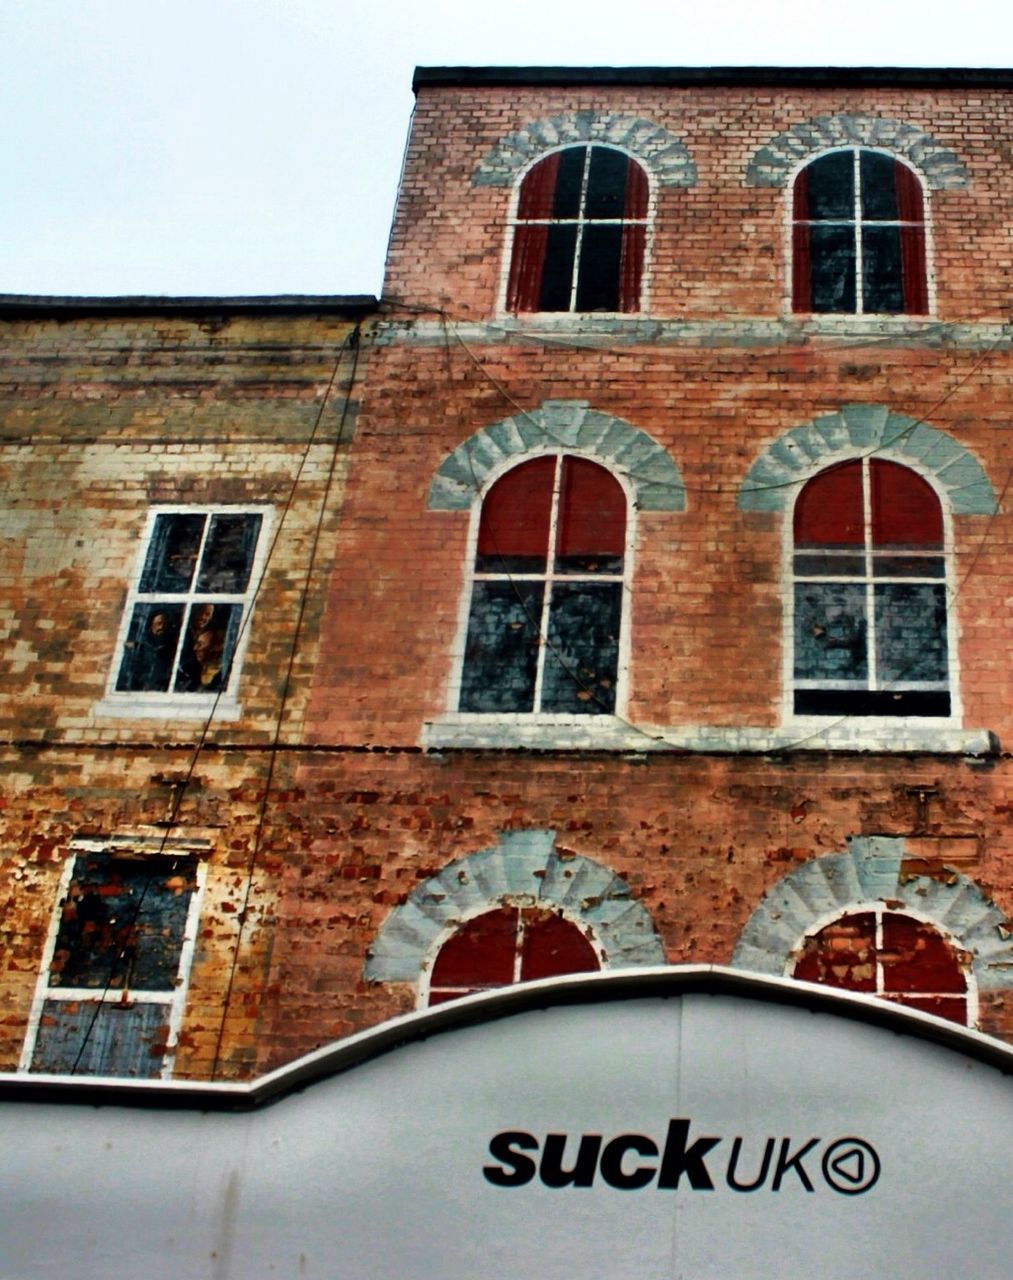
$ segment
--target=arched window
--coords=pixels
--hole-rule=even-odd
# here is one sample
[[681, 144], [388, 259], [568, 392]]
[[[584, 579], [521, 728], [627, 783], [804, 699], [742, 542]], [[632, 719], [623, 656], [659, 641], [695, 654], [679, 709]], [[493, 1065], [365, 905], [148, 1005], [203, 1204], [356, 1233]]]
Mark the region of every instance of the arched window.
[[608, 714], [616, 707], [626, 534], [626, 496], [619, 482], [603, 467], [582, 458], [565, 455], [543, 455], [518, 465], [495, 482], [485, 496], [481, 512], [458, 708], [465, 712]]
[[466, 995], [538, 979], [599, 970], [601, 966], [595, 947], [577, 926], [556, 912], [542, 908], [506, 905], [467, 921], [442, 945], [434, 963], [428, 987], [428, 1004], [432, 1006]]
[[911, 916], [881, 906], [846, 914], [804, 939], [791, 975], [800, 980], [822, 984], [854, 992], [865, 992], [966, 1026], [974, 1023], [965, 959], [934, 926]]
[[948, 659], [946, 562], [942, 509], [932, 486], [910, 469], [882, 459], [865, 457], [830, 467], [804, 484], [794, 508], [794, 712], [813, 715], [948, 716], [951, 712]]
[[639, 310], [646, 239], [649, 188], [645, 171], [625, 153], [606, 146], [588, 145], [572, 146], [545, 156], [528, 171], [521, 184], [515, 218], [506, 308], [514, 312], [635, 312]]
[[798, 173], [793, 187], [793, 310], [805, 313], [899, 314], [923, 315], [928, 312], [924, 202], [921, 183], [915, 172], [902, 161], [878, 151], [856, 148], [829, 152], [816, 158]]

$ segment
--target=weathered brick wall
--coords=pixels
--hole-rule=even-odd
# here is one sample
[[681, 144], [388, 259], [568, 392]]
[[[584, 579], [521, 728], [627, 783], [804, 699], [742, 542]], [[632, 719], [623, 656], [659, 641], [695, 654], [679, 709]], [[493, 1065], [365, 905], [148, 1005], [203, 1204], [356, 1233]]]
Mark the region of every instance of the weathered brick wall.
[[[275, 734], [279, 698], [323, 502], [322, 546], [333, 536], [345, 477], [345, 444], [336, 448], [353, 356], [343, 347], [351, 322], [320, 317], [199, 322], [167, 317], [128, 317], [0, 323], [0, 486], [4, 495], [0, 517], [0, 614], [4, 640], [0, 662], [0, 736], [98, 741], [190, 734], [195, 718], [154, 724], [109, 717], [95, 711], [118, 660], [116, 648], [128, 588], [136, 572], [149, 510], [154, 505], [256, 504], [273, 511], [266, 536], [274, 542], [252, 618], [239, 698], [245, 713], [238, 732], [267, 738]], [[285, 731], [297, 734], [318, 630], [316, 595], [311, 595], [285, 718]], [[354, 427], [354, 412], [343, 420], [346, 441]], [[337, 375], [326, 403], [323, 398], [337, 363]], [[332, 462], [336, 463], [326, 502], [324, 495]]]
[[663, 187], [658, 191], [653, 246], [649, 254], [650, 313], [654, 316], [702, 320], [738, 316], [777, 317], [784, 313], [788, 212], [783, 189], [745, 185], [750, 162], [759, 150], [795, 125], [837, 115], [878, 116], [912, 125], [959, 158], [971, 180], [965, 189], [932, 191], [930, 207], [939, 317], [956, 321], [1006, 321], [1009, 311], [1007, 280], [1013, 257], [1005, 214], [1012, 195], [1008, 145], [1012, 106], [1004, 91], [928, 90], [598, 86], [556, 88], [515, 86], [420, 88], [389, 258], [384, 296], [473, 318], [490, 318], [497, 305], [511, 187], [474, 185], [472, 176], [499, 141], [539, 120], [581, 111], [643, 119], [668, 130], [684, 144], [698, 171], [695, 185]]

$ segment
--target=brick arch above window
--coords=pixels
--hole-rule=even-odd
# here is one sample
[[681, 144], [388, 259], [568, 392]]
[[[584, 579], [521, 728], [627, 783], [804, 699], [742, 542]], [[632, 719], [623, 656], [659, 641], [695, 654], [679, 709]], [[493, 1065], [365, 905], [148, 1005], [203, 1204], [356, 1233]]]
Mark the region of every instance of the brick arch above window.
[[738, 507], [744, 511], [786, 511], [793, 502], [797, 484], [840, 459], [874, 453], [908, 464], [935, 482], [936, 489], [947, 498], [954, 514], [994, 514], [998, 507], [995, 492], [979, 461], [967, 449], [946, 433], [878, 404], [853, 404], [782, 434], [752, 464], [739, 490]]
[[603, 968], [614, 969], [655, 966], [666, 963], [663, 946], [648, 912], [633, 896], [628, 883], [606, 867], [590, 859], [557, 850], [553, 830], [504, 831], [496, 845], [453, 862], [419, 886], [387, 918], [377, 935], [364, 968], [364, 978], [373, 981], [416, 981], [439, 943], [456, 923], [504, 903], [557, 909], [585, 927], [593, 936], [602, 953]]
[[503, 138], [485, 156], [474, 172], [472, 181], [475, 186], [511, 187], [522, 171], [537, 157], [549, 151], [579, 143], [597, 143], [625, 150], [643, 165], [661, 186], [689, 187], [695, 185], [697, 177], [696, 167], [683, 141], [665, 128], [647, 119], [630, 115], [578, 111], [535, 120]]
[[1013, 943], [1009, 939], [1007, 919], [970, 878], [954, 872], [942, 880], [914, 873], [917, 867], [905, 868], [906, 848], [903, 837], [852, 837], [845, 852], [815, 858], [785, 876], [767, 892], [743, 929], [731, 960], [732, 967], [782, 977], [800, 940], [820, 928], [830, 918], [868, 906], [888, 903], [896, 911], [910, 910], [916, 917], [932, 921], [953, 938], [972, 958], [972, 970], [979, 990], [1008, 988], [1013, 967]]
[[635, 507], [642, 511], [684, 511], [685, 489], [679, 469], [669, 453], [647, 433], [612, 415], [591, 410], [587, 401], [554, 400], [543, 402], [539, 408], [517, 414], [478, 431], [450, 453], [437, 470], [430, 487], [427, 506], [433, 510], [469, 510], [491, 474], [511, 459], [546, 449], [561, 449], [584, 454], [622, 475], [632, 487]]
[[820, 116], [795, 125], [766, 142], [751, 158], [746, 169], [745, 185], [760, 187], [784, 187], [798, 166], [823, 151], [843, 147], [865, 147], [888, 151], [907, 160], [924, 178], [930, 190], [966, 188], [971, 184], [966, 168], [954, 153], [941, 145], [926, 131], [911, 123], [875, 116], [846, 114], [834, 116]]

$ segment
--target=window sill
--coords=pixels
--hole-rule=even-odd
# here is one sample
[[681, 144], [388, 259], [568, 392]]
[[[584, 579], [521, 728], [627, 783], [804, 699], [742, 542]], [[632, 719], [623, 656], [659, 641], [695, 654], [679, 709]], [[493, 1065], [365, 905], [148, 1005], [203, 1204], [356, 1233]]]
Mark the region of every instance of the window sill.
[[425, 750], [468, 749], [586, 750], [623, 752], [772, 753], [791, 751], [836, 751], [894, 753], [924, 753], [980, 756], [992, 754], [999, 748], [993, 735], [988, 730], [964, 730], [947, 721], [921, 722], [849, 718], [845, 720], [801, 719], [777, 728], [714, 726], [632, 725], [613, 716], [577, 717], [539, 717], [520, 715], [470, 715], [452, 713], [425, 723], [420, 743]]
[[242, 708], [234, 698], [223, 696], [216, 700], [214, 696], [198, 696], [186, 699], [165, 697], [146, 698], [142, 695], [110, 695], [96, 703], [93, 708], [93, 716], [120, 719], [174, 721], [206, 721], [213, 717], [215, 721], [233, 722], [241, 718]]

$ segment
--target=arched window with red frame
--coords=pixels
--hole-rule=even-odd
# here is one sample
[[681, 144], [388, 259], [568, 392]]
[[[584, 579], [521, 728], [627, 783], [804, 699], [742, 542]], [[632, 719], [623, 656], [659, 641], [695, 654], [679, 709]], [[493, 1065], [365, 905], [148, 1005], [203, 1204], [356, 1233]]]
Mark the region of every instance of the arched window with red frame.
[[648, 221], [649, 185], [645, 170], [625, 153], [607, 146], [584, 144], [553, 152], [537, 162], [522, 179], [513, 227], [506, 307], [510, 312], [639, 312]]
[[601, 962], [593, 944], [578, 926], [553, 909], [504, 905], [466, 921], [441, 947], [434, 962], [428, 985], [428, 1004], [432, 1006], [467, 995], [496, 989], [522, 982], [600, 970]]
[[794, 978], [854, 992], [863, 992], [964, 1025], [973, 1025], [973, 994], [968, 977], [969, 958], [931, 924], [904, 913], [879, 905], [845, 914], [806, 937], [796, 957], [792, 972]]
[[879, 458], [864, 457], [840, 463], [817, 474], [804, 485], [794, 505], [793, 548], [793, 710], [800, 715], [948, 716], [952, 713], [947, 615], [947, 565], [942, 507], [933, 487], [910, 468]]
[[607, 469], [589, 460], [565, 454], [545, 454], [522, 463], [501, 476], [486, 493], [481, 510], [459, 694], [459, 711], [484, 713], [612, 714], [616, 708], [627, 530], [627, 498], [621, 484]]
[[923, 315], [928, 313], [925, 204], [922, 184], [917, 174], [904, 162], [888, 154], [864, 148], [847, 148], [823, 154], [806, 165], [795, 178], [792, 195], [792, 310], [801, 313], [898, 314]]

